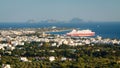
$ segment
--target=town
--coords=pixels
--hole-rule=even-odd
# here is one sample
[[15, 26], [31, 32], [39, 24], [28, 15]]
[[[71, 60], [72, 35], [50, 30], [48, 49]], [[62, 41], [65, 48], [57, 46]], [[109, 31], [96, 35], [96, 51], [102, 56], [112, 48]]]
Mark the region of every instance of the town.
[[[120, 49], [120, 40], [118, 39], [102, 38], [101, 36], [91, 37], [81, 37], [67, 36], [66, 34], [62, 35], [56, 34], [50, 34], [45, 32], [59, 31], [67, 29], [68, 28], [30, 28], [28, 29], [4, 29], [0, 30], [0, 57], [1, 63], [0, 61], [1, 66], [0, 67], [7, 68], [27, 68], [28, 65], [31, 65], [31, 68], [39, 68], [64, 67], [72, 67], [70, 68], [77, 67], [79, 68], [84, 67], [82, 68], [87, 67], [103, 67], [111, 65], [111, 67], [113, 66], [120, 67], [120, 53], [119, 55]], [[97, 63], [101, 63], [99, 64], [98, 65]], [[33, 62], [33, 66], [32, 64]], [[95, 62], [96, 64], [94, 64]], [[87, 58], [89, 59], [86, 59]], [[98, 61], [99, 59], [99, 62]]]

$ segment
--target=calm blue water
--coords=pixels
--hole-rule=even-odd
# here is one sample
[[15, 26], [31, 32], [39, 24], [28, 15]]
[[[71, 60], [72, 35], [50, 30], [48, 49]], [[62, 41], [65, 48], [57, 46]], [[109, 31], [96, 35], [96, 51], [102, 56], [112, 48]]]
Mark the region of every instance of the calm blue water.
[[[96, 32], [96, 36], [99, 35], [105, 38], [115, 38], [120, 39], [120, 22], [104, 22], [106, 23], [102, 22], [98, 22], [94, 23], [92, 22], [88, 22], [90, 23], [68, 23], [70, 24], [66, 23], [58, 23], [60, 24], [56, 23], [0, 23], [0, 29], [7, 28], [37, 28], [50, 27], [54, 26], [58, 27], [73, 28], [88, 29], [92, 30], [92, 31]], [[66, 32], [70, 32], [68, 31], [64, 31], [62, 32], [55, 32], [52, 34], [65, 34]]]

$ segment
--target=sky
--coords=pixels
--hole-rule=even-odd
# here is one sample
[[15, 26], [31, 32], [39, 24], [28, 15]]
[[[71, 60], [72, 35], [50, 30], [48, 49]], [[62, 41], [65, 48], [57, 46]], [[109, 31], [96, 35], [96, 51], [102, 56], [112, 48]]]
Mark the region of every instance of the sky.
[[24, 22], [28, 20], [32, 19], [36, 21], [39, 21], [48, 19], [52, 19], [62, 21], [67, 21], [75, 17], [82, 19], [86, 21], [120, 21], [120, 0], [0, 0], [0, 22]]

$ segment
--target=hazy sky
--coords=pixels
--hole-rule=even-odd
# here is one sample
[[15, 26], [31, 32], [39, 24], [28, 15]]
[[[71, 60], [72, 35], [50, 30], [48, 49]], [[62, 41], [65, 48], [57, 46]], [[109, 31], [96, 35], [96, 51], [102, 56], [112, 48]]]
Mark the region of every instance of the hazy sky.
[[81, 18], [81, 19], [89, 21], [120, 21], [120, 0], [0, 0], [0, 22], [24, 22], [30, 19], [35, 19], [33, 20], [39, 21], [47, 19], [53, 19], [60, 20], [64, 21], [63, 20], [67, 21], [75, 17]]

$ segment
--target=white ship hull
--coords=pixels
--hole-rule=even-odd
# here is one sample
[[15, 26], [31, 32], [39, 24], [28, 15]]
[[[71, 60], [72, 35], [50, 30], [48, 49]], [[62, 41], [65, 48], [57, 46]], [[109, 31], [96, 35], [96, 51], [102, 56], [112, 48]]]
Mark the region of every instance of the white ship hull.
[[74, 30], [66, 34], [68, 36], [83, 36], [81, 37], [88, 36], [94, 36], [95, 34], [95, 32], [93, 32], [90, 30], [82, 30], [80, 31]]

